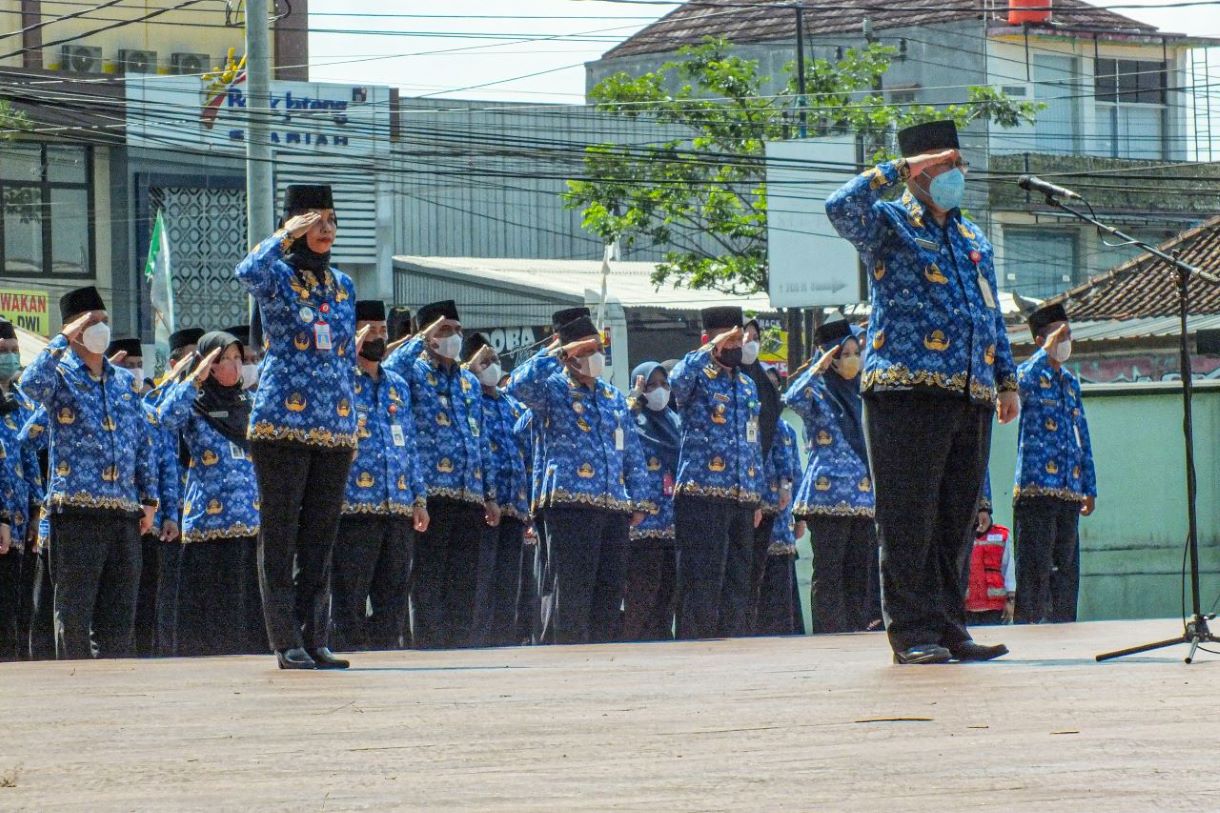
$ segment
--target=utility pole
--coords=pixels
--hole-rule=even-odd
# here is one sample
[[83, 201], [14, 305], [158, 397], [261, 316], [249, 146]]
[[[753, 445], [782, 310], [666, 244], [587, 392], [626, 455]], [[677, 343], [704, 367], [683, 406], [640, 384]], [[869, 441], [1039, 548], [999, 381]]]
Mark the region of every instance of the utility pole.
[[246, 70], [247, 124], [246, 153], [248, 246], [252, 247], [274, 231], [275, 226], [272, 157], [270, 142], [270, 95], [271, 73], [269, 0], [246, 0]]
[[[808, 115], [807, 111], [803, 6], [799, 3], [794, 5], [796, 32], [797, 88], [798, 92], [797, 99], [799, 127], [798, 132], [800, 138], [808, 138]], [[790, 376], [804, 361], [803, 334], [803, 316], [801, 308], [788, 308], [787, 313], [788, 351], [788, 371]]]

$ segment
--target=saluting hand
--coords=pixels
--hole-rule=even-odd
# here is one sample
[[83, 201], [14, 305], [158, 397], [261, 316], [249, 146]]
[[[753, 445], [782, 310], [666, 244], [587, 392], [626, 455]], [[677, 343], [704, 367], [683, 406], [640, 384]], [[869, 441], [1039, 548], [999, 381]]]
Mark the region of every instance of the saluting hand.
[[223, 348], [218, 347], [210, 352], [207, 356], [201, 359], [193, 374], [193, 378], [196, 384], [201, 385], [208, 379], [211, 373], [211, 366], [219, 356]]
[[1053, 356], [1053, 351], [1068, 337], [1069, 325], [1065, 322], [1047, 336], [1043, 344], [1043, 348], [1048, 354]]
[[632, 390], [629, 393], [629, 397], [635, 399], [642, 397], [646, 384], [645, 379], [642, 375], [636, 377], [634, 381]]
[[119, 350], [109, 358], [109, 362], [113, 365], [117, 366], [128, 356], [127, 352], [123, 350]]
[[814, 374], [821, 375], [825, 374], [831, 367], [833, 362], [840, 352], [842, 346], [836, 344], [819, 358], [813, 369]]
[[917, 175], [929, 169], [942, 165], [955, 165], [960, 157], [960, 151], [956, 149], [948, 149], [941, 151], [921, 154], [907, 159], [907, 165], [912, 176]]
[[294, 239], [300, 238], [315, 224], [321, 219], [321, 214], [315, 211], [311, 211], [298, 215], [294, 216], [285, 222], [283, 229], [286, 232]]
[[560, 357], [565, 359], [568, 358], [580, 358], [592, 354], [601, 348], [600, 340], [596, 338], [589, 338], [563, 345], [560, 349]]
[[446, 317], [442, 316], [436, 319], [431, 323], [423, 328], [420, 332], [420, 336], [426, 339], [432, 339], [435, 333], [444, 321]]
[[734, 342], [741, 343], [744, 339], [744, 330], [739, 326], [721, 334], [709, 342], [711, 346], [718, 349], [728, 343]]
[[371, 325], [366, 324], [365, 326], [358, 331], [355, 337], [355, 352], [358, 357], [371, 329]]
[[70, 341], [77, 341], [84, 330], [96, 322], [101, 320], [101, 311], [87, 311], [76, 318], [61, 329], [61, 333]]
[[471, 366], [485, 362], [490, 363], [491, 359], [494, 358], [495, 352], [491, 346], [484, 345], [475, 354], [467, 364]]

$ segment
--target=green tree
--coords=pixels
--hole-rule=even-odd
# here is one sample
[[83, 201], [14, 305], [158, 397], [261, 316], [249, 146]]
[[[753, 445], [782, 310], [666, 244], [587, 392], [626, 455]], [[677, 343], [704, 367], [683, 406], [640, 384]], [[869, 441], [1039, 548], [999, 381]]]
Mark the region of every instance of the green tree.
[[[674, 128], [675, 136], [663, 143], [644, 146], [603, 144], [588, 147], [584, 158], [584, 179], [569, 181], [565, 199], [568, 207], [582, 209], [584, 228], [607, 242], [618, 240], [627, 248], [644, 242], [664, 248], [664, 258], [653, 277], [653, 283], [715, 290], [739, 296], [767, 289], [765, 141], [795, 137], [796, 61], [785, 67], [788, 77], [784, 96], [763, 95], [771, 79], [760, 74], [758, 62], [733, 55], [728, 41], [707, 39], [703, 44], [680, 48], [678, 59], [637, 77], [621, 72], [602, 80], [589, 94], [598, 110], [615, 116], [651, 121]], [[1039, 104], [1014, 101], [991, 87], [969, 87], [967, 102], [942, 108], [890, 105], [875, 89], [896, 51], [876, 43], [862, 50], [847, 50], [839, 61], [807, 60], [804, 104], [811, 136], [845, 132], [861, 133], [874, 160], [886, 159], [887, 133], [914, 123], [952, 117], [961, 127], [974, 120], [988, 120], [1006, 128], [1034, 120]]]

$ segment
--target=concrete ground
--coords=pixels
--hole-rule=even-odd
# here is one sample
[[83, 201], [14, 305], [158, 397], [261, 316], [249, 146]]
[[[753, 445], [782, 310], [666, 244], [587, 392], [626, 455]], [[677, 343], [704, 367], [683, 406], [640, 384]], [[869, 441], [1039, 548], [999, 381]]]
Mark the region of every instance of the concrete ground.
[[893, 667], [883, 636], [877, 634], [686, 643], [362, 654], [346, 673], [280, 673], [270, 658], [0, 664], [0, 810], [375, 810], [398, 809], [939, 811], [943, 810], [1104, 811], [1220, 810], [1220, 732], [1214, 703], [1220, 683], [1220, 656], [1202, 654], [1194, 665], [1184, 665], [1185, 646], [1097, 665], [1094, 653], [1176, 635], [1180, 623], [1167, 620], [979, 630], [980, 641], [1005, 640], [1014, 654], [993, 664]]

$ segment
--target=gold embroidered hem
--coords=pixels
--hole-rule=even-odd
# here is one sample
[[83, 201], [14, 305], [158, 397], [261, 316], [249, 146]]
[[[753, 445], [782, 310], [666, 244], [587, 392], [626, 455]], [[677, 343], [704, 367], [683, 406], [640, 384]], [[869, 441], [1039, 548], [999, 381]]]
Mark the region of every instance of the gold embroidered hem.
[[675, 496], [688, 496], [730, 501], [748, 505], [757, 506], [762, 502], [761, 495], [756, 492], [746, 491], [738, 487], [701, 486], [690, 482], [677, 485], [674, 490]]
[[[925, 370], [912, 370], [900, 363], [884, 369], [871, 371], [865, 375], [862, 382], [862, 391], [894, 389], [906, 389], [918, 387], [930, 387], [958, 394], [969, 394], [970, 399], [989, 404], [994, 403], [997, 397], [997, 387], [982, 384], [976, 379], [970, 379], [964, 371], [951, 375], [940, 372]], [[1011, 388], [1016, 389], [1015, 379]], [[1004, 379], [1006, 387], [1008, 379]]]
[[852, 506], [845, 503], [841, 503], [834, 506], [813, 506], [806, 504], [797, 504], [793, 509], [793, 515], [799, 518], [814, 516], [853, 517], [873, 518], [875, 514], [875, 509], [871, 507], [857, 506]]
[[630, 532], [630, 541], [674, 541], [676, 537], [674, 529], [651, 529], [643, 531], [638, 531], [633, 528]]
[[266, 421], [260, 421], [250, 428], [248, 435], [250, 441], [273, 442], [291, 442], [324, 448], [344, 448], [353, 449], [357, 448], [357, 437], [355, 431], [349, 434], [333, 432], [325, 429], [313, 428], [307, 430], [275, 425]]
[[633, 513], [638, 510], [647, 510], [637, 507], [636, 503], [629, 500], [621, 500], [603, 495], [594, 495], [576, 492], [571, 492], [564, 489], [555, 489], [538, 500], [541, 508], [586, 507], [624, 513]]
[[120, 511], [133, 514], [138, 514], [142, 512], [142, 507], [137, 501], [106, 497], [97, 497], [84, 492], [78, 492], [74, 494], [52, 494], [49, 500], [49, 505], [52, 510], [67, 508], [73, 508], [93, 510]]
[[464, 489], [457, 489], [445, 487], [433, 486], [428, 486], [428, 498], [435, 498], [448, 499], [456, 501], [476, 504], [482, 506], [485, 501], [482, 494], [476, 495]]
[[409, 516], [413, 514], [414, 506], [395, 502], [385, 501], [378, 503], [352, 503], [344, 501], [341, 510], [342, 515], [374, 515]]
[[181, 540], [183, 544], [214, 541], [246, 537], [256, 537], [259, 532], [259, 525], [252, 526], [242, 523], [238, 523], [229, 527], [200, 532], [184, 532]]
[[1032, 485], [1030, 486], [1014, 486], [1014, 501], [1024, 498], [1043, 497], [1050, 497], [1060, 499], [1065, 501], [1083, 503], [1087, 496], [1069, 488], [1054, 488]]
[[768, 556], [793, 556], [797, 552], [795, 544], [789, 544], [773, 542], [769, 546], [767, 552]]

